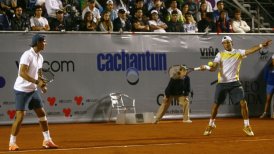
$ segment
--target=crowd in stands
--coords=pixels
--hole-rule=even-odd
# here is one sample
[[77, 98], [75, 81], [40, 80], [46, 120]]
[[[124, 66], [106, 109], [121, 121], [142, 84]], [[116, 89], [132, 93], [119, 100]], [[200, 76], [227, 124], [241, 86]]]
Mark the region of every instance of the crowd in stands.
[[194, 33], [198, 32], [237, 33], [245, 33], [251, 30], [245, 21], [241, 20], [241, 10], [237, 9], [229, 16], [222, 0], [218, 1], [216, 9], [214, 9], [209, 1], [205, 0], [0, 0], [0, 30], [10, 31], [98, 31], [114, 32], [119, 31], [148, 32], [175, 32]]

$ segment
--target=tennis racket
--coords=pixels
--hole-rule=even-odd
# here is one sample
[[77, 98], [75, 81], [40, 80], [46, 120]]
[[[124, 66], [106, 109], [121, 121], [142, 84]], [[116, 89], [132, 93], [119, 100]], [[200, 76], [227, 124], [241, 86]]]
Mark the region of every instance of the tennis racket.
[[217, 83], [218, 81], [218, 79], [213, 81], [209, 84], [212, 85], [213, 85]]
[[54, 79], [54, 74], [52, 73], [53, 72], [48, 69], [42, 69], [42, 81], [43, 79], [45, 83], [49, 83], [53, 81]]
[[168, 72], [170, 78], [174, 78], [175, 79], [179, 78], [180, 74], [180, 72], [183, 68], [183, 67], [187, 68], [183, 65], [173, 65], [169, 67]]

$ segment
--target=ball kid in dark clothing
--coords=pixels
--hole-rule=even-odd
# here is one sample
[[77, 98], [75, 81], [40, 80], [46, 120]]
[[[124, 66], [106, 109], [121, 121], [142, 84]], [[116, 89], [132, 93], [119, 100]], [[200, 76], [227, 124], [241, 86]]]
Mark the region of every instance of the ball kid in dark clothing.
[[190, 80], [189, 76], [186, 75], [185, 77], [179, 79], [175, 79], [171, 78], [168, 84], [168, 85], [165, 90], [165, 95], [168, 97], [172, 95], [177, 95], [188, 96], [190, 91]]
[[153, 123], [158, 123], [166, 112], [169, 106], [173, 99], [178, 100], [183, 112], [183, 122], [187, 123], [191, 123], [192, 122], [189, 117], [189, 100], [188, 95], [190, 91], [190, 79], [188, 75], [187, 77], [187, 69], [186, 67], [182, 65], [176, 73], [171, 77], [167, 87], [166, 86], [165, 92], [165, 96], [161, 105], [157, 112], [155, 122]]

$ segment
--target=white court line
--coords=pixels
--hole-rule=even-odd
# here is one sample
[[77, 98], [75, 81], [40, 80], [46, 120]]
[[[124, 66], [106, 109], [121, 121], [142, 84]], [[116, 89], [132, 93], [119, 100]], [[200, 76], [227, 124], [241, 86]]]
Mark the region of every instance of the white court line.
[[[117, 148], [125, 148], [136, 147], [153, 146], [164, 146], [179, 145], [195, 143], [210, 143], [208, 142], [214, 143], [218, 143], [222, 142], [224, 143], [241, 142], [252, 142], [269, 141], [274, 141], [274, 139], [244, 139], [242, 140], [221, 141], [216, 141], [198, 142], [186, 142], [168, 143], [160, 143], [144, 144], [140, 144], [126, 145], [108, 146], [96, 146], [92, 147], [76, 148], [51, 149], [32, 150], [28, 150], [16, 151], [16, 153], [20, 153], [35, 152], [39, 152], [48, 151], [46, 152], [53, 151], [62, 151], [79, 150], [96, 149], [100, 149]], [[0, 154], [4, 153], [8, 153], [6, 152], [0, 152]]]

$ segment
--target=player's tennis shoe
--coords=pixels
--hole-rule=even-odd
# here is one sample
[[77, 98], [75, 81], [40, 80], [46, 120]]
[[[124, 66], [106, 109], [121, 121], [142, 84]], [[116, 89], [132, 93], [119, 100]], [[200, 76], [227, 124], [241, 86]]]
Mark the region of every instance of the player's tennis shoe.
[[9, 151], [18, 151], [19, 149], [19, 147], [15, 144], [10, 144], [9, 147]]
[[214, 123], [211, 127], [209, 124], [204, 132], [203, 136], [204, 135], [205, 136], [209, 136], [212, 132], [214, 128], [215, 130], [216, 126]]
[[265, 112], [259, 117], [262, 119], [267, 117], [267, 113]]
[[43, 146], [42, 144], [43, 148], [48, 149], [57, 149], [58, 147], [59, 146], [55, 144], [52, 140], [47, 140], [49, 141], [44, 140], [43, 142]]
[[254, 136], [254, 134], [250, 126], [245, 126], [243, 129], [244, 132], [249, 136]]

